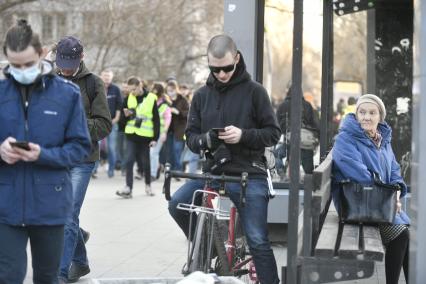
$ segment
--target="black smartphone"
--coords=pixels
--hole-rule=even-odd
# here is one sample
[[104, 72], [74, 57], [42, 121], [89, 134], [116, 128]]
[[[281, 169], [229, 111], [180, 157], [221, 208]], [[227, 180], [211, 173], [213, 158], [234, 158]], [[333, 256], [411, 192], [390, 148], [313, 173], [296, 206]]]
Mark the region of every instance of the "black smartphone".
[[219, 133], [220, 132], [225, 132], [225, 129], [223, 128], [212, 128], [212, 130], [216, 132], [218, 135]]
[[23, 149], [28, 151], [30, 150], [29, 143], [24, 141], [18, 141], [14, 142], [10, 142], [10, 145], [13, 147], [15, 147]]

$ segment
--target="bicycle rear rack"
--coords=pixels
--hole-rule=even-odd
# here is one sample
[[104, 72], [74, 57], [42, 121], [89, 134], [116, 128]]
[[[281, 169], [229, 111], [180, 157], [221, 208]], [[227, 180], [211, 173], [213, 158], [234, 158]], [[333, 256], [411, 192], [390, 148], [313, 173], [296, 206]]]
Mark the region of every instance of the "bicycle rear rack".
[[[219, 209], [220, 208], [220, 194], [216, 192], [207, 190], [196, 190], [193, 195], [192, 202], [189, 204], [184, 203], [180, 203], [177, 205], [177, 209], [184, 210], [193, 213], [193, 212], [198, 213], [205, 213], [213, 215], [217, 217], [218, 218], [229, 218], [231, 214], [227, 211]], [[200, 205], [195, 205], [195, 200], [198, 194], [202, 194], [215, 195], [216, 201], [217, 199], [216, 208], [212, 208]]]

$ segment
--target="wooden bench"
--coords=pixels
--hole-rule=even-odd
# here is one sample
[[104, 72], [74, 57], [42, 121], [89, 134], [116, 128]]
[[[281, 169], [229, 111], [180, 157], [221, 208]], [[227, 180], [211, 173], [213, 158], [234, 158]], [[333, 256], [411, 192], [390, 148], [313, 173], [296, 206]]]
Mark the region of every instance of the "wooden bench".
[[304, 253], [300, 260], [300, 274], [301, 283], [325, 283], [370, 278], [374, 273], [375, 261], [383, 261], [384, 255], [384, 250], [378, 228], [374, 226], [353, 225], [341, 223], [334, 207], [331, 203], [331, 180], [332, 158], [330, 153], [325, 160], [314, 170], [313, 175], [305, 175], [305, 194], [304, 201], [305, 205], [304, 228]]

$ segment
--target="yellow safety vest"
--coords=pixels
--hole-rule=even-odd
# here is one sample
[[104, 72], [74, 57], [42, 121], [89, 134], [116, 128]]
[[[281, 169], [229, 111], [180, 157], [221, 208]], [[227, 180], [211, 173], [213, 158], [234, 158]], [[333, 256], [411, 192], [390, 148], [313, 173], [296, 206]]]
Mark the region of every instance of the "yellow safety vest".
[[144, 137], [154, 137], [153, 115], [152, 111], [154, 104], [156, 104], [157, 97], [154, 93], [150, 93], [143, 99], [142, 103], [138, 104], [136, 97], [132, 94], [129, 95], [127, 105], [129, 109], [136, 109], [136, 118], [142, 119], [142, 122], [139, 128], [135, 126], [136, 119], [129, 120], [126, 125], [125, 130], [125, 134], [135, 134]]

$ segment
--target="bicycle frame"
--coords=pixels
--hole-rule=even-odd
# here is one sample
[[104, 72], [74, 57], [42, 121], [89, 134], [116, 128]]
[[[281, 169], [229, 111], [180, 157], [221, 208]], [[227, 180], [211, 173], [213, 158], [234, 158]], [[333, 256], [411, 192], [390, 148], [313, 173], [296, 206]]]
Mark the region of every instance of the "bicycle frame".
[[[206, 182], [203, 189], [195, 191], [190, 204], [186, 204], [178, 203], [177, 209], [185, 210], [191, 213], [195, 213], [204, 218], [203, 222], [207, 221], [207, 225], [211, 227], [208, 229], [207, 246], [207, 256], [206, 263], [202, 263], [204, 272], [211, 272], [207, 271], [211, 264], [211, 256], [213, 245], [215, 220], [228, 220], [227, 239], [221, 242], [225, 241], [223, 248], [226, 255], [227, 262], [225, 267], [235, 276], [240, 276], [248, 274], [251, 281], [257, 281], [257, 279], [252, 257], [244, 258], [245, 253], [238, 255], [238, 260], [236, 261], [237, 256], [236, 229], [238, 222], [238, 214], [237, 209], [233, 203], [229, 211], [221, 210], [220, 201], [220, 197], [225, 195], [225, 182], [240, 182], [242, 187], [240, 199], [241, 206], [244, 206], [246, 201], [245, 196], [245, 191], [247, 183], [247, 174], [243, 173], [241, 178], [223, 176], [214, 176], [207, 174], [202, 175], [196, 174], [186, 174], [181, 172], [171, 171], [166, 165], [164, 191], [167, 200], [170, 200], [170, 180], [172, 176], [177, 177], [199, 179], [204, 179]], [[194, 244], [191, 248], [191, 242], [188, 242], [188, 252], [187, 263], [189, 268], [195, 248]], [[197, 220], [197, 224], [194, 236], [192, 230], [189, 231], [189, 238], [194, 242], [197, 236], [199, 224]], [[222, 184], [218, 191], [210, 186], [210, 182], [214, 180], [218, 181]], [[201, 205], [196, 205], [196, 199], [201, 193], [203, 201]], [[190, 213], [189, 228], [193, 228], [193, 214]], [[243, 269], [248, 263], [249, 269]], [[216, 219], [208, 219], [211, 216]], [[216, 198], [216, 204], [213, 203]], [[217, 241], [215, 241], [217, 249]], [[241, 249], [245, 249], [245, 246]]]

